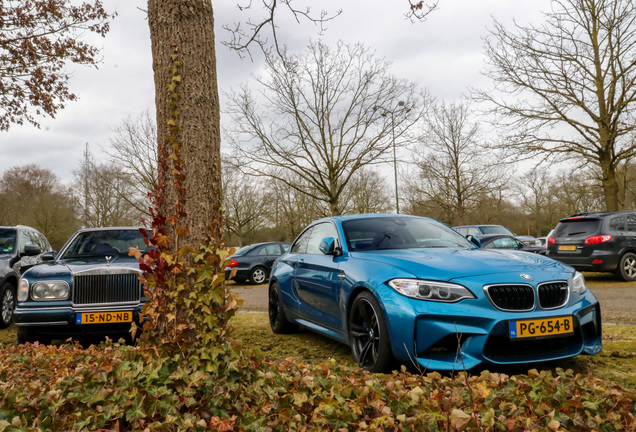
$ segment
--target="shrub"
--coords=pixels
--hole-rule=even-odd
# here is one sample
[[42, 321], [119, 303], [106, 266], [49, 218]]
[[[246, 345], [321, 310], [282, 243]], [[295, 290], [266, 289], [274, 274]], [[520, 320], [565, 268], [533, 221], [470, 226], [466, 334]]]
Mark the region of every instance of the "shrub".
[[635, 419], [636, 397], [605, 381], [559, 369], [555, 373], [532, 371], [526, 376], [510, 376], [485, 371], [476, 377], [462, 372], [452, 377], [429, 372], [425, 377], [402, 371], [387, 375], [373, 374], [357, 369], [338, 365], [334, 360], [316, 364], [287, 360], [263, 361], [257, 353], [235, 346], [227, 350], [237, 353], [215, 372], [205, 372], [170, 359], [142, 359], [140, 348], [107, 343], [84, 350], [77, 345], [51, 346], [28, 345], [5, 347], [0, 365], [0, 431], [147, 430], [291, 431], [358, 430], [522, 431], [577, 430], [632, 431], [636, 429]]

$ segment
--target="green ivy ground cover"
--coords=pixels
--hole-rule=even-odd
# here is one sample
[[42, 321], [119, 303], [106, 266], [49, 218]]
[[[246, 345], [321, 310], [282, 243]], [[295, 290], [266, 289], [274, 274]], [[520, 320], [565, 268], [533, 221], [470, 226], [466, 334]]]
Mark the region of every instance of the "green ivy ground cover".
[[[5, 344], [0, 353], [0, 431], [71, 431], [75, 430], [164, 431], [169, 430], [270, 431], [332, 430], [345, 431], [369, 430], [514, 431], [636, 431], [633, 371], [626, 374], [623, 369], [634, 363], [634, 328], [629, 326], [605, 326], [606, 344], [601, 355], [580, 357], [561, 364], [549, 365], [545, 371], [461, 373], [451, 377], [433, 373], [422, 375], [399, 371], [389, 375], [371, 375], [352, 365], [348, 348], [310, 333], [274, 337], [267, 327], [267, 314], [242, 313], [234, 317], [237, 353], [218, 374], [208, 374], [190, 369], [171, 360], [142, 361], [138, 348], [112, 345], [83, 349], [78, 346], [17, 346], [13, 343]], [[241, 347], [261, 346], [254, 352]]]

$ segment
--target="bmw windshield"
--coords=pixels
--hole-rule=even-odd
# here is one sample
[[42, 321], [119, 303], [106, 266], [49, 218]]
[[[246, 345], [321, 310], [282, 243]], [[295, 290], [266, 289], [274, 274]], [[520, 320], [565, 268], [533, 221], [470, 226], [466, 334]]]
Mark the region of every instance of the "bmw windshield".
[[343, 228], [345, 237], [349, 250], [354, 252], [359, 251], [394, 249], [425, 248], [475, 248], [476, 246], [454, 230], [436, 221], [428, 219], [403, 217], [379, 217], [375, 218], [363, 218], [343, 222]]

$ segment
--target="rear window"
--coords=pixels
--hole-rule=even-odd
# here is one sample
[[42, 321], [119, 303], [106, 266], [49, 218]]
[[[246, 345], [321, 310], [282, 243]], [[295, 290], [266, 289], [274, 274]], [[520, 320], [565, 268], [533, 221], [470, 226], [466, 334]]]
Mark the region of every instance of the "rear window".
[[513, 233], [506, 228], [502, 226], [496, 225], [493, 225], [489, 226], [480, 226], [480, 228], [483, 234], [499, 234], [514, 235]]
[[553, 237], [562, 237], [584, 235], [589, 235], [597, 233], [599, 230], [601, 219], [575, 219], [571, 220], [561, 221], [556, 228], [553, 234]]

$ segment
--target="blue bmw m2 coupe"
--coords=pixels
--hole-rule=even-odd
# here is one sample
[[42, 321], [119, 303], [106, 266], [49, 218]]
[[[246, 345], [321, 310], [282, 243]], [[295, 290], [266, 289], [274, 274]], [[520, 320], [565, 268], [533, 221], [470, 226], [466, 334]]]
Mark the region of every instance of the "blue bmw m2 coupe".
[[451, 228], [433, 219], [401, 215], [357, 215], [325, 218], [314, 222], [299, 235], [287, 253], [276, 260], [269, 283], [269, 318], [273, 333], [290, 333], [302, 326], [351, 346], [353, 355], [362, 368], [375, 372], [387, 371], [397, 363], [413, 366], [421, 370], [466, 370], [486, 364], [505, 365], [531, 363], [568, 358], [581, 354], [597, 354], [603, 345], [599, 302], [586, 286], [583, 275], [572, 268], [544, 256], [511, 250], [482, 250]]

